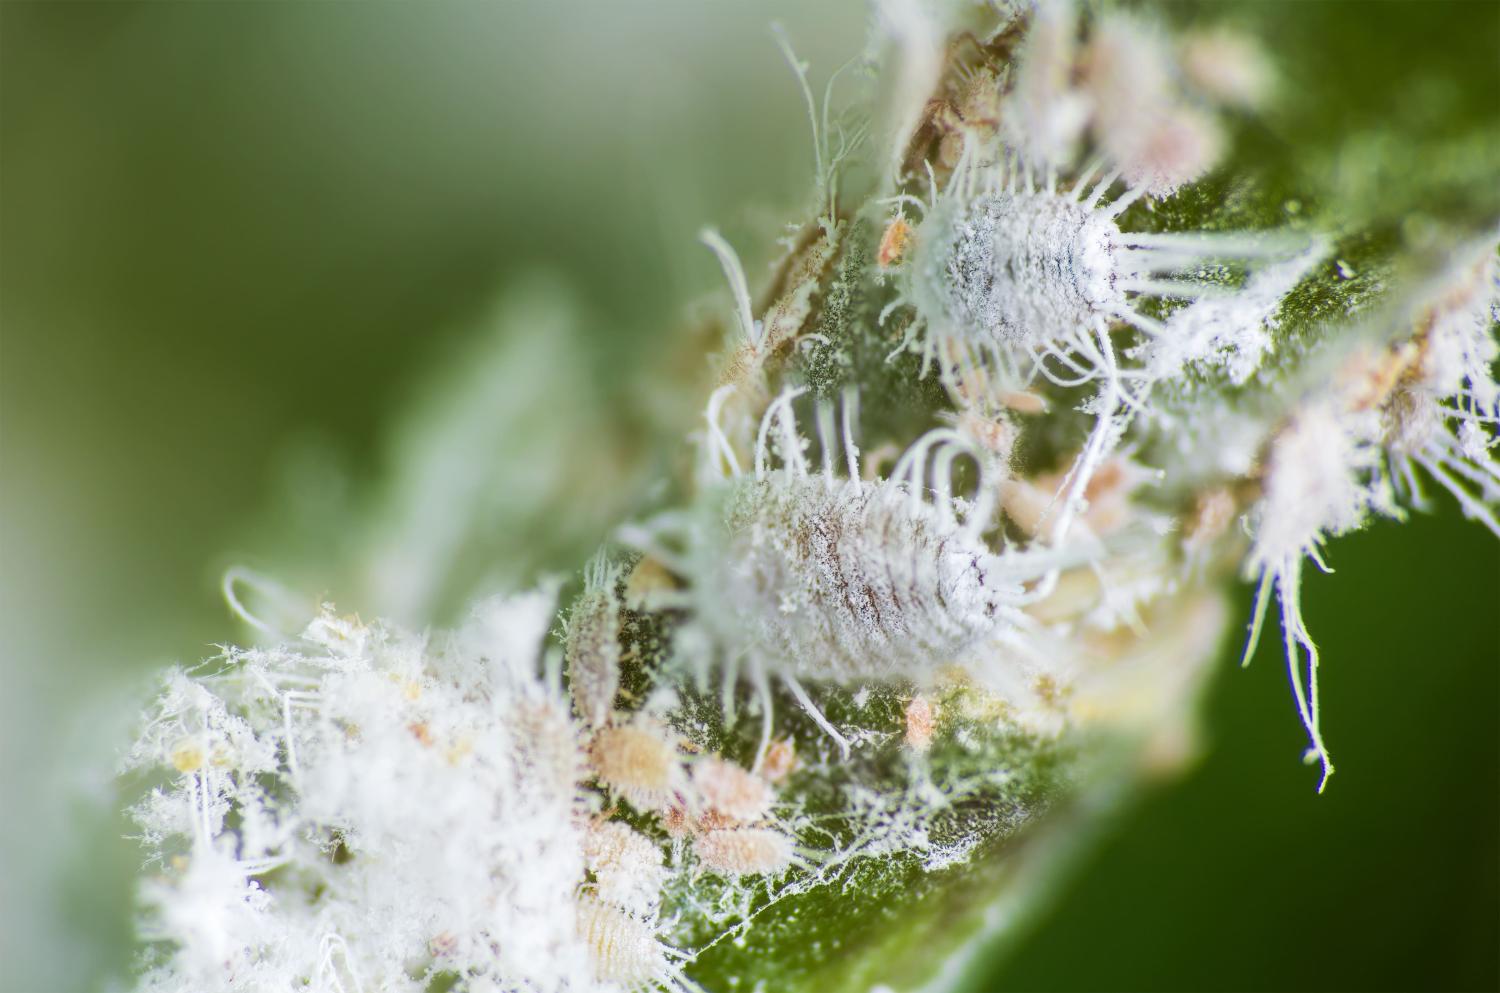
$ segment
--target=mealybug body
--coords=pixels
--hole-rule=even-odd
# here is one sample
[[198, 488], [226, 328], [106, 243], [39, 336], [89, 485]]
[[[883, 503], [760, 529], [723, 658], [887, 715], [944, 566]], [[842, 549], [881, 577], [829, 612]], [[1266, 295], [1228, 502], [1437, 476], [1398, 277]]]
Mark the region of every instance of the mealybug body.
[[595, 878], [594, 894], [602, 901], [633, 912], [646, 913], [654, 909], [660, 898], [660, 890], [666, 874], [662, 852], [651, 840], [622, 822], [603, 821], [591, 825], [584, 838], [585, 865]]
[[931, 216], [918, 240], [932, 239], [922, 250], [921, 297], [916, 304], [962, 334], [997, 343], [1038, 344], [1069, 337], [1075, 328], [1092, 326], [1100, 315], [1111, 316], [1125, 307], [1125, 281], [1136, 275], [1125, 265], [1123, 237], [1112, 219], [1067, 196], [1042, 192], [1006, 191], [982, 196], [969, 205], [954, 205], [954, 217]]
[[589, 567], [584, 591], [578, 598], [569, 614], [564, 633], [569, 686], [575, 711], [587, 727], [598, 728], [604, 726], [612, 709], [619, 688], [620, 632], [620, 605], [614, 589], [617, 575], [601, 553]]
[[[996, 482], [991, 459], [960, 432], [943, 428], [928, 433], [901, 457], [889, 479], [862, 480], [853, 446], [849, 399], [845, 404], [842, 434], [847, 476], [834, 475], [833, 411], [820, 410], [823, 469], [811, 470], [790, 409], [798, 391], [788, 391], [771, 404], [761, 424], [752, 473], [742, 473], [732, 448], [713, 420], [721, 393], [709, 405], [709, 438], [732, 475], [702, 506], [706, 512], [668, 526], [686, 525], [684, 554], [654, 548], [652, 553], [671, 560], [692, 586], [680, 602], [695, 611], [695, 623], [720, 646], [746, 646], [743, 655], [725, 656], [726, 685], [733, 685], [742, 657], [764, 700], [768, 676], [777, 676], [842, 748], [847, 744], [811, 703], [798, 678], [841, 681], [902, 678], [925, 682], [940, 665], [957, 662], [1016, 623], [1026, 583], [1048, 571], [1035, 557], [1017, 554], [995, 555], [981, 537], [991, 526]], [[952, 495], [952, 464], [965, 454], [980, 464], [978, 491], [973, 502]], [[652, 546], [652, 533], [637, 531], [636, 540]], [[779, 469], [768, 465], [773, 447], [782, 459]]]
[[682, 770], [677, 750], [667, 731], [642, 724], [602, 728], [595, 736], [590, 746], [589, 757], [592, 769], [615, 794], [642, 810], [657, 810], [664, 806], [682, 785]]
[[589, 952], [597, 980], [628, 991], [643, 991], [669, 987], [681, 990], [692, 989], [668, 955], [681, 955], [659, 941], [647, 923], [623, 911], [586, 896], [579, 899], [577, 907], [577, 931]]
[[713, 871], [727, 876], [775, 874], [792, 864], [794, 854], [791, 838], [776, 829], [759, 827], [742, 828], [722, 828], [706, 831], [695, 839], [693, 849], [704, 866]]
[[733, 822], [752, 823], [762, 820], [769, 813], [775, 794], [767, 781], [735, 764], [714, 756], [700, 761], [692, 768], [692, 779], [699, 803], [703, 809]]

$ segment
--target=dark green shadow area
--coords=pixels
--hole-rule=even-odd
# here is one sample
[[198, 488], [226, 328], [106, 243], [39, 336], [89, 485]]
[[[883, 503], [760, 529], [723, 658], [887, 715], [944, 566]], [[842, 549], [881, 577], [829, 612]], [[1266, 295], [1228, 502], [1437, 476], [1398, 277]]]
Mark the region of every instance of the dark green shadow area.
[[[1267, 638], [1248, 672], [1226, 657], [1209, 705], [1210, 755], [1180, 786], [1153, 791], [1122, 819], [1115, 834], [1077, 866], [1054, 911], [1013, 957], [982, 979], [979, 990], [1494, 990], [1500, 984], [1500, 546], [1446, 505], [1438, 517], [1416, 516], [1404, 526], [1385, 524], [1331, 543], [1328, 559], [1337, 576], [1314, 574], [1305, 582], [1305, 615], [1322, 651], [1324, 727], [1339, 769], [1321, 798], [1315, 794], [1316, 773], [1296, 761], [1303, 744], [1276, 638]], [[1248, 617], [1249, 592], [1239, 598]]]

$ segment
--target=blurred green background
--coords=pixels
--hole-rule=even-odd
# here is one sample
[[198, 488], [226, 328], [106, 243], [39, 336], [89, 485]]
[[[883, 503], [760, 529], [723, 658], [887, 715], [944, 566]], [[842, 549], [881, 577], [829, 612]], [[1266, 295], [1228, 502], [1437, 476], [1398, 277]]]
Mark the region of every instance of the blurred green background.
[[[0, 3], [0, 843], [0, 985], [11, 991], [96, 989], [128, 969], [130, 882], [138, 854], [115, 816], [109, 774], [151, 670], [239, 636], [217, 596], [217, 575], [231, 561], [291, 573], [358, 608], [347, 535], [399, 462], [402, 415], [491, 342], [503, 360], [512, 335], [563, 333], [505, 303], [520, 294], [569, 300], [567, 369], [538, 370], [542, 441], [578, 464], [569, 489], [588, 525], [545, 544], [536, 564], [568, 568], [637, 492], [639, 475], [598, 461], [601, 437], [639, 464], [680, 444], [673, 401], [648, 385], [699, 367], [685, 303], [720, 290], [719, 270], [693, 236], [705, 221], [723, 225], [755, 268], [806, 198], [812, 158], [799, 97], [766, 27], [781, 18], [817, 78], [862, 48], [867, 10], [859, 0], [533, 4], [27, 3]], [[1500, 546], [1448, 511], [1336, 541], [1329, 556], [1340, 575], [1308, 579], [1307, 618], [1324, 651], [1326, 730], [1340, 767], [1325, 797], [1316, 797], [1280, 660], [1268, 648], [1247, 673], [1226, 656], [1208, 715], [1210, 753], [1184, 780], [1147, 789], [1083, 861], [1011, 956], [977, 981], [983, 989], [1500, 989]], [[1173, 18], [1224, 17], [1260, 33], [1284, 70], [1285, 109], [1251, 138], [1280, 155], [1312, 198], [1385, 223], [1419, 216], [1484, 218], [1495, 206], [1500, 163], [1500, 3], [1400, 1], [1169, 5]]]

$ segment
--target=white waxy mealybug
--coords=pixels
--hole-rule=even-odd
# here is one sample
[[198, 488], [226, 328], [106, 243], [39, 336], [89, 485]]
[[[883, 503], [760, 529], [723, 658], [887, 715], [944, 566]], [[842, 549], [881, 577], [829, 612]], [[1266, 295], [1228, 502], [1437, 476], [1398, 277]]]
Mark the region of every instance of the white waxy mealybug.
[[798, 762], [794, 745], [791, 741], [782, 739], [773, 739], [761, 756], [761, 762], [758, 773], [772, 784], [779, 784], [786, 780], [797, 767]]
[[1175, 233], [1123, 232], [1116, 219], [1140, 194], [1134, 190], [1110, 204], [1099, 205], [1114, 177], [1108, 175], [1090, 190], [1082, 185], [1069, 192], [1037, 189], [1000, 167], [989, 178], [994, 188], [971, 198], [956, 194], [936, 197], [913, 237], [915, 244], [901, 294], [929, 325], [929, 335], [954, 338], [981, 351], [997, 352], [1013, 366], [1020, 356], [1057, 359], [1057, 350], [1078, 349], [1094, 360], [1098, 329], [1120, 321], [1151, 335], [1162, 332], [1161, 324], [1135, 311], [1135, 297], [1193, 299], [1226, 290], [1175, 276], [1211, 261], [1287, 257], [1309, 244], [1308, 239]]
[[683, 785], [680, 757], [668, 730], [641, 723], [606, 728], [596, 733], [590, 745], [589, 756], [591, 766], [600, 779], [616, 794], [641, 810], [658, 810], [664, 807]]
[[[1149, 24], [1119, 13], [1099, 17], [1084, 54], [1075, 54], [1076, 16], [1067, 2], [1040, 2], [1002, 103], [1004, 122], [993, 145], [974, 137], [941, 189], [929, 168], [927, 201], [903, 192], [890, 201], [923, 212], [897, 270], [898, 295], [880, 316], [907, 305], [916, 312], [897, 351], [920, 351], [925, 372], [935, 361], [946, 385], [956, 394], [974, 366], [989, 366], [993, 405], [999, 394], [1029, 389], [1040, 377], [1062, 388], [1100, 384], [1088, 408], [1097, 418], [1043, 539], [1054, 546], [1063, 541], [1083, 502], [1083, 489], [1132, 417], [1144, 413], [1155, 371], [1117, 355], [1111, 334], [1123, 323], [1151, 342], [1194, 330], [1205, 350], [1254, 338], [1296, 280], [1317, 260], [1308, 238], [1284, 235], [1135, 232], [1122, 229], [1118, 219], [1141, 197], [1163, 197], [1201, 176], [1216, 160], [1220, 145], [1216, 124], [1180, 90], [1169, 50]], [[1140, 308], [1146, 299], [1161, 301], [1225, 299], [1228, 305], [1195, 315], [1193, 328], [1172, 327]], [[1225, 262], [1243, 266], [1251, 276], [1242, 290], [1206, 280], [1205, 265]], [[1091, 129], [1094, 158], [1076, 169], [1071, 157], [1084, 120]], [[1282, 265], [1275, 280], [1257, 280], [1258, 267], [1269, 259]], [[1110, 203], [1105, 197], [1119, 180], [1126, 191]], [[1238, 322], [1248, 328], [1242, 336], [1222, 325]]]
[[925, 752], [930, 748], [936, 724], [935, 710], [930, 700], [920, 694], [913, 697], [905, 709], [905, 742], [908, 747], [919, 753]]
[[749, 823], [760, 821], [769, 813], [775, 793], [765, 780], [733, 763], [714, 757], [699, 761], [692, 768], [692, 781], [699, 801], [704, 808], [736, 822]]
[[650, 913], [660, 900], [661, 887], [667, 875], [662, 850], [650, 839], [619, 821], [601, 821], [591, 825], [584, 838], [583, 850], [586, 866], [595, 876], [594, 895], [602, 901], [635, 913]]
[[614, 590], [618, 575], [601, 552], [589, 566], [583, 591], [569, 613], [564, 632], [569, 686], [575, 711], [588, 727], [599, 728], [606, 723], [619, 688], [620, 637], [620, 604]]
[[[988, 379], [996, 397], [1030, 387], [1039, 377], [1063, 388], [1099, 383], [1099, 394], [1089, 403], [1097, 420], [1069, 475], [1069, 485], [1044, 537], [1053, 546], [1063, 541], [1084, 500], [1083, 491], [1125, 428], [1121, 410], [1144, 412], [1154, 370], [1126, 366], [1113, 343], [1111, 327], [1123, 323], [1143, 334], [1148, 342], [1177, 333], [1177, 329], [1137, 310], [1135, 300], [1144, 297], [1198, 301], [1222, 296], [1228, 303], [1216, 310], [1257, 329], [1319, 256], [1313, 240], [1304, 237], [1122, 232], [1115, 219], [1146, 190], [1139, 186], [1105, 207], [1097, 205], [1117, 177], [1111, 172], [1089, 190], [1083, 181], [1069, 192], [1035, 188], [1029, 176], [998, 166], [988, 171], [989, 190], [976, 194], [968, 189], [974, 177], [956, 171], [948, 191], [928, 204], [900, 283], [900, 296], [890, 305], [911, 304], [918, 315], [901, 347], [921, 347], [925, 366], [936, 358], [951, 390], [967, 378], [965, 370], [985, 363], [994, 371]], [[1243, 291], [1175, 277], [1212, 261], [1256, 262], [1278, 260], [1277, 280], [1251, 279]]]
[[647, 923], [623, 911], [587, 896], [579, 897], [577, 908], [577, 932], [589, 951], [596, 979], [628, 991], [645, 991], [666, 988], [689, 989], [673, 959], [682, 955], [660, 941]]
[[720, 828], [707, 831], [695, 838], [693, 851], [705, 867], [715, 872], [728, 876], [773, 874], [788, 867], [793, 861], [794, 853], [791, 838], [774, 828], [754, 827]]
[[[900, 458], [890, 479], [862, 481], [852, 438], [852, 396], [845, 402], [842, 434], [847, 476], [835, 476], [833, 412], [824, 406], [819, 415], [823, 466], [814, 472], [806, 462], [790, 405], [800, 391], [787, 391], [770, 405], [761, 423], [752, 472], [735, 475], [702, 505], [708, 511], [694, 520], [671, 519], [661, 531], [685, 525], [685, 555], [653, 548], [656, 535], [644, 528], [625, 535], [675, 563], [692, 585], [682, 604], [694, 609], [695, 620], [720, 646], [748, 646], [743, 658], [764, 702], [762, 755], [770, 739], [769, 676], [779, 677], [817, 723], [846, 751], [847, 743], [814, 705], [798, 679], [851, 681], [863, 678], [929, 679], [938, 666], [958, 661], [1004, 630], [1020, 615], [1012, 607], [1025, 597], [1023, 583], [1041, 577], [1047, 570], [1029, 555], [994, 555], [981, 537], [992, 525], [997, 473], [992, 461], [965, 436], [949, 428], [928, 432]], [[952, 494], [951, 468], [964, 454], [979, 461], [980, 479], [973, 503]], [[710, 402], [709, 436], [720, 446], [714, 457], [736, 470], [740, 462], [712, 419], [720, 395]], [[726, 687], [734, 683], [740, 658], [725, 658]], [[770, 466], [773, 443], [783, 462], [779, 469]]]

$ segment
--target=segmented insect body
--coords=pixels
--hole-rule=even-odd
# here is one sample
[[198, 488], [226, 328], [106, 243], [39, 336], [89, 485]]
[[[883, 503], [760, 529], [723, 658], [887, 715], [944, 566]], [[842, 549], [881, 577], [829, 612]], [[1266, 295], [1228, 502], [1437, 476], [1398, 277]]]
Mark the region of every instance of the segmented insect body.
[[1002, 608], [1020, 592], [990, 549], [899, 484], [776, 474], [736, 481], [725, 508], [721, 546], [706, 550], [698, 579], [722, 601], [738, 608], [705, 616], [726, 644], [749, 643], [768, 667], [817, 679], [847, 680], [865, 677], [925, 676], [937, 662], [954, 660], [1005, 623]]
[[1120, 409], [1144, 410], [1153, 370], [1126, 367], [1110, 338], [1110, 326], [1127, 323], [1151, 340], [1174, 335], [1175, 329], [1135, 308], [1137, 298], [1228, 301], [1220, 320], [1257, 329], [1293, 284], [1280, 279], [1270, 300], [1264, 280], [1252, 279], [1242, 292], [1180, 276], [1209, 262], [1279, 260], [1299, 278], [1319, 256], [1313, 240], [1300, 236], [1125, 232], [1115, 219], [1145, 191], [1136, 187], [1106, 206], [1097, 206], [1116, 178], [1112, 172], [1089, 189], [1083, 180], [1070, 191], [1035, 188], [1028, 173], [1000, 165], [988, 170], [987, 192], [974, 193], [972, 171], [957, 170], [945, 194], [933, 194], [900, 281], [900, 295], [888, 308], [910, 303], [918, 315], [901, 347], [920, 347], [925, 367], [935, 360], [946, 383], [961, 397], [975, 367], [983, 364], [993, 373], [982, 378], [993, 402], [1042, 378], [1064, 388], [1099, 383], [1096, 423], [1070, 475], [1072, 480], [1046, 538], [1054, 544], [1063, 540], [1082, 503], [1083, 489], [1124, 430]]
[[770, 828], [749, 827], [745, 828], [722, 828], [706, 831], [694, 841], [694, 852], [705, 866], [713, 871], [729, 876], [768, 874], [776, 873], [790, 865], [794, 856], [791, 839], [780, 831]]
[[941, 271], [923, 274], [945, 288], [928, 303], [958, 333], [998, 343], [1037, 344], [1070, 338], [1076, 329], [1092, 327], [1102, 316], [1111, 318], [1126, 306], [1123, 282], [1136, 275], [1124, 267], [1123, 238], [1112, 218], [1063, 195], [1006, 191], [983, 196], [947, 217], [935, 216], [926, 234], [941, 238], [927, 250], [933, 253], [926, 264]]
[[699, 803], [705, 810], [733, 822], [751, 823], [761, 820], [769, 813], [775, 795], [768, 781], [732, 763], [717, 757], [700, 760], [692, 769], [692, 779]]
[[577, 927], [579, 936], [589, 951], [597, 980], [630, 991], [667, 988], [686, 990], [694, 988], [686, 982], [677, 966], [669, 957], [674, 951], [660, 942], [645, 921], [585, 895], [579, 899], [577, 907]]
[[614, 591], [617, 575], [602, 554], [590, 564], [584, 592], [578, 598], [569, 614], [565, 630], [566, 657], [570, 691], [576, 713], [591, 728], [603, 727], [611, 711], [619, 688], [620, 632], [620, 605]]
[[665, 805], [682, 785], [682, 769], [676, 748], [666, 731], [643, 724], [603, 728], [595, 736], [588, 751], [591, 768], [615, 794], [641, 810], [656, 810]]
[[[681, 555], [659, 549], [649, 530], [635, 529], [637, 542], [674, 563], [691, 586], [682, 603], [694, 611], [696, 624], [720, 647], [727, 688], [735, 683], [742, 662], [768, 704], [767, 678], [779, 677], [816, 721], [846, 750], [848, 745], [811, 702], [798, 680], [928, 679], [934, 671], [1005, 631], [1016, 620], [1024, 583], [1047, 571], [1029, 557], [993, 554], [981, 537], [991, 524], [997, 486], [992, 459], [958, 431], [940, 428], [923, 436], [900, 458], [889, 479], [862, 480], [852, 438], [852, 397], [846, 398], [842, 431], [847, 477], [834, 475], [835, 439], [832, 408], [819, 409], [823, 470], [810, 470], [790, 406], [800, 391], [786, 391], [766, 410], [757, 439], [753, 473], [739, 472], [739, 460], [715, 420], [723, 389], [708, 404], [709, 438], [715, 459], [732, 474], [699, 504], [700, 514], [668, 521], [666, 530], [680, 526], [687, 548]], [[978, 462], [981, 476], [973, 503], [952, 495], [952, 462], [965, 454]], [[763, 754], [770, 741], [769, 705], [764, 708]], [[773, 448], [783, 460], [779, 469], [769, 465]], [[709, 666], [713, 653], [702, 653], [700, 666]]]
[[[1111, 323], [1125, 322], [1150, 335], [1161, 334], [1162, 324], [1135, 311], [1135, 296], [1188, 299], [1228, 292], [1192, 279], [1170, 278], [1214, 260], [1253, 260], [1292, 256], [1312, 243], [1301, 237], [1127, 232], [1115, 220], [1136, 197], [1130, 193], [1105, 206], [1098, 206], [1111, 180], [1107, 177], [1089, 190], [1082, 186], [1071, 192], [1038, 190], [1012, 177], [1000, 188], [972, 198], [936, 196], [914, 238], [916, 246], [901, 292], [928, 324], [928, 338], [950, 337], [1012, 356], [1072, 349], [1095, 350], [1094, 334]], [[1107, 372], [1097, 365], [1087, 379]]]
[[654, 909], [660, 898], [661, 885], [666, 875], [661, 850], [647, 837], [619, 821], [604, 821], [592, 825], [584, 838], [584, 853], [586, 866], [595, 876], [595, 895], [602, 901], [630, 911], [645, 913]]
[[904, 712], [905, 724], [905, 743], [914, 751], [921, 753], [926, 751], [930, 748], [935, 728], [935, 711], [931, 701], [920, 694], [911, 699]]

